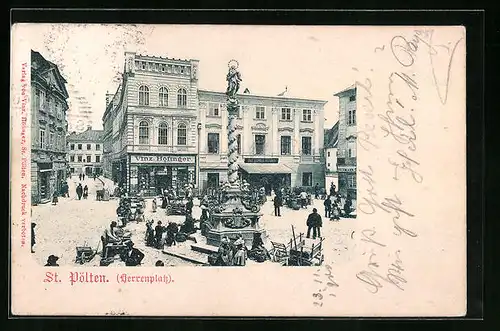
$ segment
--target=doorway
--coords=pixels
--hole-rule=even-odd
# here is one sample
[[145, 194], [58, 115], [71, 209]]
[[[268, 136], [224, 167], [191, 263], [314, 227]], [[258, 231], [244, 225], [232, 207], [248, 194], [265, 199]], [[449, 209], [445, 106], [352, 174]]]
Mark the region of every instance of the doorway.
[[208, 173], [207, 176], [207, 187], [210, 188], [217, 188], [219, 185], [219, 173]]

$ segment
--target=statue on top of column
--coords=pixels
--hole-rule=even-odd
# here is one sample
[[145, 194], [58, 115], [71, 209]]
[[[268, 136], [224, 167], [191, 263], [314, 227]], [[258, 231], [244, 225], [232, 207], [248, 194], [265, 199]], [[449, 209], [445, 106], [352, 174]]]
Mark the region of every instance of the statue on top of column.
[[229, 63], [229, 71], [227, 75], [226, 80], [228, 81], [228, 85], [226, 93], [229, 99], [234, 99], [240, 87], [240, 83], [242, 80], [241, 75], [238, 70], [237, 72], [238, 66], [238, 62], [232, 59]]

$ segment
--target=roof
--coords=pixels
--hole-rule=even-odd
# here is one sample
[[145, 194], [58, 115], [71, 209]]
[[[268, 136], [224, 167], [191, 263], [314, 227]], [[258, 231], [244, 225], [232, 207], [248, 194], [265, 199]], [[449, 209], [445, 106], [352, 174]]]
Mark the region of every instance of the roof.
[[51, 70], [55, 70], [55, 75], [57, 82], [63, 93], [66, 98], [69, 96], [67, 89], [65, 85], [67, 82], [65, 78], [62, 75], [57, 65], [50, 61], [44, 58], [39, 52], [31, 50], [31, 58], [32, 64], [34, 61], [38, 65], [36, 69], [32, 67], [35, 73], [41, 76], [43, 76]]
[[97, 130], [87, 129], [86, 131], [79, 133], [72, 132], [67, 138], [68, 143], [69, 142], [102, 142], [103, 138], [104, 130]]
[[241, 163], [243, 164], [239, 164], [239, 167], [246, 172], [250, 174], [289, 174], [291, 173], [291, 169], [286, 166], [282, 164], [258, 164], [254, 163], [250, 164], [246, 163]]
[[333, 95], [335, 96], [339, 96], [344, 93], [352, 90], [356, 89], [356, 84], [353, 84], [348, 87]]
[[337, 120], [337, 123], [330, 129], [326, 129], [324, 134], [324, 148], [337, 148], [338, 140], [339, 123]]
[[[250, 93], [238, 93], [237, 95], [245, 99], [257, 98], [278, 101], [284, 101], [289, 100], [307, 102], [311, 102], [325, 104], [329, 101], [314, 99], [309, 99], [296, 97], [286, 96], [277, 96], [265, 95], [261, 95]], [[214, 94], [222, 96], [226, 96], [225, 92], [215, 91], [202, 89], [198, 89], [199, 94]]]

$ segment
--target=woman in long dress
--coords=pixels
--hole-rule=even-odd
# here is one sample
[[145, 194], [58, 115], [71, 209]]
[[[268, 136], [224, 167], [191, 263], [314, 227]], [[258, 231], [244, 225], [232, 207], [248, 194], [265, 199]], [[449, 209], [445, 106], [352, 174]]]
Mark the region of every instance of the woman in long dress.
[[243, 238], [239, 237], [234, 243], [234, 244], [236, 248], [236, 252], [234, 256], [234, 261], [233, 265], [238, 266], [245, 266], [246, 264], [247, 255], [246, 250], [245, 244]]

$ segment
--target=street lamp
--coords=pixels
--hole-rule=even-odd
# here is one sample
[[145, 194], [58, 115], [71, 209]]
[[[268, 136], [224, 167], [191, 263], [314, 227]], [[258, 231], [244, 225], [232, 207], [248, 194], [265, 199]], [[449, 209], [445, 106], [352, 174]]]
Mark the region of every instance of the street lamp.
[[200, 193], [200, 137], [201, 133], [202, 125], [203, 124], [199, 123], [197, 125], [198, 142], [197, 143], [197, 151], [196, 170], [196, 180], [198, 192], [198, 196]]

